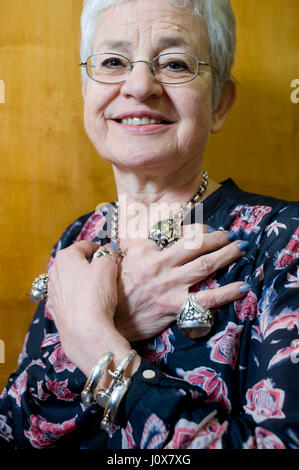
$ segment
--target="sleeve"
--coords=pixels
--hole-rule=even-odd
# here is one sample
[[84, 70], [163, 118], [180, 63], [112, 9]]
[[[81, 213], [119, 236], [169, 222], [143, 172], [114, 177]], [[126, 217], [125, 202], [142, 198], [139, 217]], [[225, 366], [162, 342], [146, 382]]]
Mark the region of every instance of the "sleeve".
[[[299, 242], [298, 211], [282, 209], [277, 215], [276, 219], [267, 225], [262, 236], [257, 242], [259, 246], [254, 273], [256, 294], [250, 292], [242, 304], [246, 310], [251, 296], [256, 295], [258, 302], [257, 316], [245, 320], [239, 355], [239, 366], [234, 379], [234, 383], [226, 384], [236, 389], [232, 409], [228, 412], [219, 401], [211, 402], [200, 387], [192, 388], [189, 383], [189, 390], [175, 377], [166, 376], [156, 365], [143, 360], [140, 368], [134, 376], [132, 385], [120, 408], [118, 417], [123, 420], [120, 445], [124, 448], [166, 449], [270, 449], [299, 448], [299, 416], [298, 412], [299, 394], [299, 313], [298, 304], [299, 270], [298, 266]], [[211, 389], [216, 385], [211, 383]]]
[[[85, 410], [81, 405], [80, 394], [86, 378], [79, 369], [67, 359], [63, 352], [55, 325], [44, 304], [39, 304], [25, 339], [23, 349], [18, 360], [18, 368], [10, 377], [7, 385], [0, 396], [0, 448], [8, 447], [18, 449], [33, 447], [41, 449], [53, 446], [57, 440], [71, 432], [79, 426]], [[49, 266], [54, 258], [57, 251], [70, 245], [76, 240], [90, 214], [82, 217], [68, 227], [53, 249]]]

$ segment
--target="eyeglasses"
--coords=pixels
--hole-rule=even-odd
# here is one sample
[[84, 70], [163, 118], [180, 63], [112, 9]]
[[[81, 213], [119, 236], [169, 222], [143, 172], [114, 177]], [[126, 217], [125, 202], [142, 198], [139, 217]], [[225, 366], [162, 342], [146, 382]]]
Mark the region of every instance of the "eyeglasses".
[[93, 80], [100, 83], [109, 84], [119, 84], [125, 82], [136, 63], [141, 62], [148, 64], [152, 74], [157, 81], [164, 84], [182, 84], [193, 80], [198, 76], [201, 67], [210, 67], [215, 71], [217, 71], [216, 67], [208, 62], [200, 61], [195, 57], [189, 54], [178, 52], [161, 54], [156, 57], [150, 62], [144, 60], [132, 61], [122, 55], [114, 53], [105, 52], [89, 56], [85, 63], [78, 64], [86, 69], [88, 76]]

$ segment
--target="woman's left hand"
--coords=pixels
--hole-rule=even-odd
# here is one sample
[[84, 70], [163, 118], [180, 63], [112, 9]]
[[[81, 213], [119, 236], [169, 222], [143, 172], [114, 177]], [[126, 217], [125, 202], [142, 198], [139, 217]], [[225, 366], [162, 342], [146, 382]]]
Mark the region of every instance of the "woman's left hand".
[[[175, 321], [180, 310], [188, 296], [189, 288], [209, 277], [220, 269], [231, 264], [241, 258], [245, 253], [242, 248], [242, 239], [231, 242], [225, 231], [216, 231], [209, 233], [206, 226], [199, 224], [195, 224], [191, 226], [184, 226], [183, 236], [175, 245], [161, 251], [156, 245], [147, 239], [136, 241], [129, 249], [120, 267], [119, 286], [119, 300], [115, 317], [115, 325], [118, 330], [128, 341], [135, 342], [151, 338], [159, 334]], [[201, 290], [195, 294], [197, 300], [205, 309], [214, 309], [244, 297], [245, 292], [239, 289], [247, 283], [240, 281], [211, 289]]]
[[48, 296], [47, 307], [56, 325], [65, 354], [76, 365], [88, 376], [92, 368], [103, 353], [110, 351], [115, 354], [114, 362], [116, 367], [123, 357], [131, 348], [129, 343], [115, 328], [113, 319], [117, 303], [117, 282], [118, 270], [116, 262], [116, 254], [111, 250], [112, 256], [102, 256], [89, 262], [99, 247], [95, 242], [81, 241], [58, 252], [52, 265], [49, 270]]

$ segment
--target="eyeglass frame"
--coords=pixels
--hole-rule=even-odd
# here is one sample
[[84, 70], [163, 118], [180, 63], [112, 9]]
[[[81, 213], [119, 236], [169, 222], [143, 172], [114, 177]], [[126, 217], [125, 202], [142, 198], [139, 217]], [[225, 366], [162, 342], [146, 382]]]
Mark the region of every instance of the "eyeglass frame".
[[[139, 62], [148, 64], [151, 73], [156, 81], [163, 84], [172, 85], [182, 84], [187, 83], [193, 80], [198, 77], [199, 72], [200, 68], [200, 65], [208, 66], [212, 68], [216, 73], [219, 70], [212, 64], [205, 61], [199, 61], [196, 57], [191, 54], [183, 52], [164, 53], [160, 54], [152, 59], [152, 61], [148, 61], [142, 60], [132, 61], [128, 58], [120, 54], [111, 52], [103, 52], [101, 53], [92, 54], [87, 58], [86, 62], [82, 62], [77, 65], [81, 66], [86, 68], [86, 72], [89, 78], [94, 81], [98, 83], [115, 85], [116, 84], [126, 83], [128, 77], [124, 80], [117, 82], [104, 82], [93, 78], [89, 75], [87, 66], [88, 62], [91, 57], [106, 54], [113, 54], [114, 56], [121, 57], [125, 59], [129, 62], [130, 66], [129, 73], [132, 72], [134, 65]], [[191, 57], [196, 60], [197, 64], [197, 70], [196, 74], [192, 78], [182, 82], [166, 82], [158, 80], [155, 76], [155, 72], [153, 66], [153, 62], [160, 57], [167, 55], [171, 55], [172, 54], [178, 54], [187, 55]]]

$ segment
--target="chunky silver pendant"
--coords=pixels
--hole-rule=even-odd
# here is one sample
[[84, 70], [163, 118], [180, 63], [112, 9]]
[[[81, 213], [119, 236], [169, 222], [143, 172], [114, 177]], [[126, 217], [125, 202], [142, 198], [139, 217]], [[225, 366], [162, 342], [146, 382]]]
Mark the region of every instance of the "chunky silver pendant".
[[189, 337], [193, 339], [201, 338], [209, 334], [213, 325], [214, 321], [214, 317], [212, 311], [201, 306], [196, 300], [194, 294], [190, 294], [184, 304], [180, 312], [177, 317], [177, 324], [182, 333]]
[[[181, 237], [182, 227], [182, 223], [187, 212], [190, 212], [200, 200], [207, 188], [209, 180], [207, 171], [203, 170], [203, 173], [201, 185], [198, 190], [189, 202], [181, 207], [178, 213], [175, 217], [170, 217], [167, 219], [159, 221], [155, 224], [154, 224], [149, 233], [148, 238], [155, 242], [156, 245], [162, 250], [171, 246], [177, 242]], [[110, 233], [111, 240], [115, 242], [118, 246], [119, 258], [120, 260], [126, 255], [126, 251], [122, 249], [120, 243], [118, 235], [118, 220], [119, 216], [118, 211], [118, 201], [116, 200], [114, 204], [114, 208], [112, 217], [111, 234]]]
[[164, 249], [172, 246], [175, 242], [179, 240], [181, 234], [180, 225], [172, 216], [170, 218], [160, 221], [153, 225], [152, 229], [150, 231], [148, 238], [154, 241], [160, 249]]
[[183, 205], [176, 216], [160, 221], [153, 225], [149, 233], [148, 238], [154, 241], [159, 248], [162, 249], [168, 248], [178, 241], [181, 237], [182, 225], [183, 220], [187, 212], [190, 212], [200, 200], [200, 199], [206, 191], [209, 180], [208, 174], [204, 169], [201, 186], [193, 197], [188, 203]]

